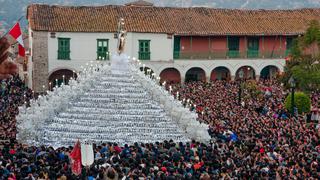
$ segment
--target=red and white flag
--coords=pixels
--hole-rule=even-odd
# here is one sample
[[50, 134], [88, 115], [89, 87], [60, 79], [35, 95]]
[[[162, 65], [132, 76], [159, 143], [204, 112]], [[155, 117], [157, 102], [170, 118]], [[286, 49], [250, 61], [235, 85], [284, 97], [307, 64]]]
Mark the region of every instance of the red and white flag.
[[70, 152], [70, 157], [72, 161], [71, 162], [71, 168], [72, 172], [76, 175], [80, 175], [81, 173], [82, 168], [81, 165], [81, 152], [80, 141], [78, 140], [75, 145], [71, 153]]
[[25, 50], [23, 40], [22, 33], [19, 22], [17, 22], [9, 32], [10, 35], [18, 42], [19, 54], [21, 57], [25, 57]]

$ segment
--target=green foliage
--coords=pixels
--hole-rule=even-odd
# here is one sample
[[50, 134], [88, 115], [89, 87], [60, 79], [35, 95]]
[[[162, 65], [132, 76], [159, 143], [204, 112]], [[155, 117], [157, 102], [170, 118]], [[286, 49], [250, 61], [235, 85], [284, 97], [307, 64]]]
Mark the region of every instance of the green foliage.
[[262, 94], [261, 89], [260, 91], [258, 84], [257, 86], [256, 81], [247, 81], [242, 84], [242, 88], [245, 92], [245, 96], [244, 98], [246, 99], [253, 98], [256, 99], [254, 98], [259, 98]]
[[294, 60], [295, 59], [301, 57], [302, 51], [300, 47], [301, 47], [299, 42], [300, 42], [302, 41], [298, 39], [301, 39], [301, 37], [297, 39], [295, 39], [293, 40], [293, 44], [291, 49], [291, 53], [290, 53]]
[[[297, 106], [299, 114], [303, 113], [304, 112], [310, 112], [311, 106], [311, 101], [309, 96], [302, 92], [296, 92], [294, 96], [294, 103], [296, 108]], [[292, 97], [291, 93], [290, 93], [285, 100], [285, 106], [287, 110], [291, 112], [292, 110], [291, 101], [291, 97]]]
[[320, 27], [319, 22], [315, 20], [314, 20], [310, 22], [309, 28], [308, 28], [304, 37], [304, 41], [306, 45], [310, 45], [315, 42], [320, 43], [320, 32], [319, 34]]
[[[312, 51], [317, 44], [320, 46], [320, 25], [318, 21], [314, 20], [315, 21], [311, 21], [305, 35], [301, 36], [294, 40], [293, 45], [291, 51], [291, 58], [286, 64], [285, 69], [284, 67], [285, 74], [282, 75], [280, 79], [284, 83], [287, 88], [288, 86], [288, 79], [292, 76], [296, 79], [297, 85], [297, 89], [307, 92], [312, 91], [316, 89], [320, 89], [320, 64], [315, 64], [316, 61], [320, 61], [320, 54], [317, 54], [317, 51]], [[311, 54], [304, 54], [308, 52], [304, 51], [311, 48]]]

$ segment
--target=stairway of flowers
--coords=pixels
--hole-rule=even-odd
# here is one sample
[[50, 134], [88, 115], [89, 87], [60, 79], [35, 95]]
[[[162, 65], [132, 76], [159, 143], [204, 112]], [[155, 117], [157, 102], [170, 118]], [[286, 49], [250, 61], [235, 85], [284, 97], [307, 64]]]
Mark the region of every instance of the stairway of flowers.
[[17, 117], [17, 126], [18, 130], [17, 139], [23, 142], [36, 145], [43, 144], [54, 146], [59, 146], [72, 145], [77, 139], [88, 142], [117, 142], [121, 144], [139, 142], [153, 142], [167, 140], [171, 139], [177, 142], [185, 142], [191, 139], [195, 139], [199, 141], [209, 141], [210, 137], [207, 131], [209, 125], [201, 124], [196, 120], [197, 114], [183, 107], [180, 101], [176, 100], [169, 92], [159, 85], [159, 79], [150, 74], [145, 75], [139, 68], [141, 64], [138, 60], [131, 60], [129, 64], [129, 71], [118, 73], [113, 73], [111, 67], [108, 63], [100, 64], [93, 64], [93, 62], [83, 69], [76, 80], [72, 79], [69, 81], [69, 85], [63, 85], [53, 88], [53, 91], [47, 91], [46, 95], [30, 102], [30, 107], [23, 106], [19, 108], [19, 114]]

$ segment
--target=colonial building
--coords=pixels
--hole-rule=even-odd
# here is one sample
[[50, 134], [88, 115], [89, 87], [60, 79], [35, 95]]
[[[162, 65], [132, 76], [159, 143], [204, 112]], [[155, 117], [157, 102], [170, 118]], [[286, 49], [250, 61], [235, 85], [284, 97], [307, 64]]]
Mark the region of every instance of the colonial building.
[[273, 76], [278, 72], [282, 72], [285, 64], [285, 57], [289, 54], [293, 39], [303, 34], [311, 20], [320, 20], [320, 9], [276, 10], [235, 10], [204, 8], [186, 8], [156, 7], [151, 4], [132, 4], [120, 6], [111, 5], [96, 7], [87, 7], [55, 6], [34, 4], [29, 6], [27, 12], [27, 18], [29, 22], [30, 51], [29, 69], [29, 84], [37, 93], [49, 88], [49, 84], [54, 85], [56, 79], [61, 82], [63, 74], [66, 79], [75, 75], [84, 66], [92, 61], [97, 62], [108, 61], [111, 53], [116, 52], [117, 38], [116, 40], [117, 23], [120, 18], [124, 18], [127, 35], [125, 53], [130, 56], [138, 58], [149, 68], [164, 80], [182, 82], [193, 80], [209, 81], [219, 79], [234, 79], [239, 77], [239, 71], [246, 79], [259, 77], [268, 78]]

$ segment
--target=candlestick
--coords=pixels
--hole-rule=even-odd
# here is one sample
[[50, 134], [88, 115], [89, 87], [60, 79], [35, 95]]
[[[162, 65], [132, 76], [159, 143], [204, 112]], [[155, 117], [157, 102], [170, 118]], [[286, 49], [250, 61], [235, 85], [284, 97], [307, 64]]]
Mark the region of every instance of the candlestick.
[[58, 87], [58, 79], [55, 79], [56, 83], [56, 87]]

